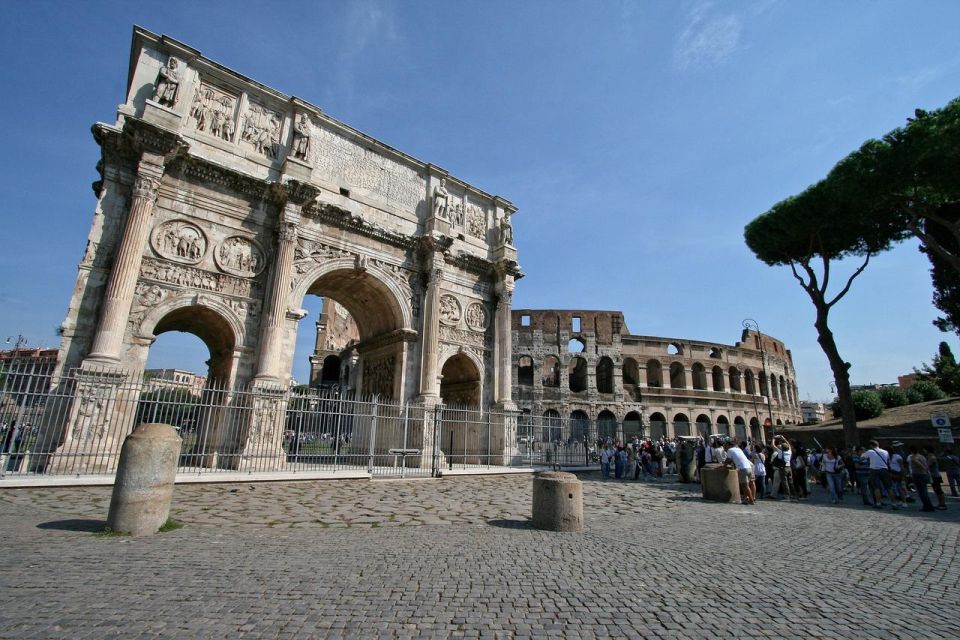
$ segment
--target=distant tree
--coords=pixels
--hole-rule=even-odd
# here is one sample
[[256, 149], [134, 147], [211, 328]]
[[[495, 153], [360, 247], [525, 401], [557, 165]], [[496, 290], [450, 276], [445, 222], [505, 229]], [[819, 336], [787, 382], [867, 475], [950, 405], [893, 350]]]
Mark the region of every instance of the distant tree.
[[906, 389], [905, 394], [907, 400], [910, 405], [919, 403], [924, 401], [923, 393], [919, 389], [915, 388], [917, 384], [915, 384], [910, 387]]
[[946, 396], [960, 396], [960, 369], [949, 345], [945, 342], [940, 342], [938, 352], [934, 357], [931, 365], [923, 364], [920, 370], [915, 370], [920, 381], [928, 381], [933, 383], [943, 391]]
[[170, 389], [159, 389], [141, 394], [137, 411], [137, 423], [160, 423], [169, 424], [176, 427], [191, 427], [196, 420], [199, 408], [200, 398], [184, 388], [174, 388]]
[[[829, 324], [829, 312], [849, 291], [855, 278], [865, 270], [872, 256], [888, 248], [899, 235], [869, 222], [869, 211], [856, 212], [845, 198], [850, 196], [849, 192], [822, 181], [797, 195], [780, 202], [745, 227], [745, 242], [759, 259], [771, 266], [787, 266], [815, 307], [815, 326], [821, 348], [826, 355], [834, 377], [846, 444], [854, 447], [858, 442], [855, 413], [849, 378], [850, 364], [842, 358]], [[860, 264], [843, 282], [838, 291], [829, 292], [832, 264], [845, 258], [855, 258]]]
[[[933, 112], [917, 110], [906, 126], [891, 131], [880, 140], [869, 140], [842, 160], [820, 181], [796, 196], [785, 199], [746, 226], [745, 239], [758, 258], [770, 265], [788, 265], [816, 308], [818, 340], [829, 361], [835, 379], [847, 445], [856, 444], [857, 435], [848, 372], [850, 366], [840, 356], [828, 323], [829, 310], [847, 293], [854, 279], [866, 268], [871, 256], [912, 234], [918, 238], [929, 255], [936, 255], [941, 270], [947, 265], [960, 275], [960, 215], [956, 215], [960, 194], [960, 98]], [[862, 262], [836, 295], [827, 294], [831, 261], [857, 256]], [[955, 296], [947, 277], [941, 275], [942, 288], [937, 289], [945, 316], [938, 325], [955, 327], [953, 308]], [[815, 273], [814, 264], [820, 263], [820, 274]]]
[[947, 396], [936, 383], [929, 381], [922, 380], [914, 383], [908, 391], [913, 390], [918, 394], [923, 402], [942, 399]]
[[885, 408], [892, 408], [907, 405], [908, 403], [908, 399], [904, 390], [898, 387], [885, 387], [879, 390], [879, 396]]
[[884, 406], [878, 393], [870, 390], [859, 390], [852, 393], [856, 418], [859, 420], [867, 420], [878, 416], [882, 414]]

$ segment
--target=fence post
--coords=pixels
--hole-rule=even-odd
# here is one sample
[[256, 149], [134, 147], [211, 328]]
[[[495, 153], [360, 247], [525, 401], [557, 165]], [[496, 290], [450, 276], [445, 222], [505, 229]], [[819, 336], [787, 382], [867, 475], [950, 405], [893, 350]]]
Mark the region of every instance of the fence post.
[[378, 403], [379, 395], [374, 395], [372, 399], [372, 414], [370, 428], [368, 460], [368, 473], [373, 474], [374, 466], [374, 454], [377, 425]]
[[490, 462], [492, 457], [491, 442], [491, 426], [492, 410], [488, 408], [487, 413], [487, 452], [486, 457], [488, 470], [491, 466]]
[[[432, 463], [431, 476], [436, 478], [439, 474], [438, 455], [440, 432], [442, 425], [442, 404], [438, 404], [433, 409], [434, 414], [433, 418], [432, 439]], [[425, 412], [424, 419], [426, 419], [426, 407]]]

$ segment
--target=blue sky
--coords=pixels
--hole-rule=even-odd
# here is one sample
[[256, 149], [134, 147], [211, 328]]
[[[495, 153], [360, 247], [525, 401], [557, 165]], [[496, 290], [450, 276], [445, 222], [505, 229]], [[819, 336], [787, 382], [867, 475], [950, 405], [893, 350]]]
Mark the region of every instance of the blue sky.
[[[1, 120], [7, 125], [0, 162], [3, 234], [0, 255], [0, 340], [23, 333], [32, 345], [57, 346], [54, 330], [64, 318], [95, 203], [91, 188], [99, 151], [88, 130], [95, 121], [111, 121], [124, 98], [132, 24], [170, 35], [202, 51], [204, 55], [279, 90], [304, 98], [340, 120], [518, 205], [515, 234], [526, 277], [518, 283], [514, 306], [623, 310], [631, 333], [734, 343], [747, 316], [792, 348], [802, 398], [827, 399], [831, 374], [815, 338], [813, 308], [786, 268], [768, 268], [754, 258], [741, 239], [744, 225], [776, 202], [815, 181], [861, 142], [902, 124], [915, 108], [937, 108], [960, 93], [959, 2], [505, 2], [317, 2], [294, 4], [240, 2], [160, 3], [31, 2], [7, 4], [0, 30]], [[890, 382], [932, 356], [940, 339], [957, 340], [934, 329], [928, 264], [912, 241], [876, 258], [831, 315], [834, 331], [855, 383]], [[200, 369], [207, 356], [198, 339], [164, 335], [155, 344], [150, 364]], [[308, 348], [302, 340], [294, 375], [303, 379]], [[308, 337], [313, 316], [302, 324], [301, 337]]]

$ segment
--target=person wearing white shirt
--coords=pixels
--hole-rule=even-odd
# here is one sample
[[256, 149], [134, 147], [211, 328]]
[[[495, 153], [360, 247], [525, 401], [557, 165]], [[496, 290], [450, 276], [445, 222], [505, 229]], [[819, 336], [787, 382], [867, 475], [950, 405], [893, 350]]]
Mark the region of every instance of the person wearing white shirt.
[[740, 489], [744, 504], [755, 504], [756, 499], [755, 486], [755, 476], [753, 464], [739, 447], [734, 446], [729, 440], [722, 446], [726, 455], [724, 464], [729, 467], [734, 467], [737, 469]]
[[866, 452], [863, 457], [869, 464], [870, 481], [878, 495], [875, 496], [875, 508], [882, 508], [885, 504], [884, 499], [889, 498], [892, 509], [900, 509], [905, 507], [893, 491], [890, 473], [890, 454], [885, 450], [880, 448], [877, 440], [872, 440], [868, 443], [870, 447]]

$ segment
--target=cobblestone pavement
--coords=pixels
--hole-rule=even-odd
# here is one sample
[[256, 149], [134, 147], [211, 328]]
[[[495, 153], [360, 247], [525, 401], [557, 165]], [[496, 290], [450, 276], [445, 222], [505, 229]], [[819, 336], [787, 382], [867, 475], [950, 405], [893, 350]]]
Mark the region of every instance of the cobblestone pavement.
[[586, 530], [582, 535], [541, 532], [528, 528], [532, 482], [530, 476], [460, 477], [440, 480], [315, 482], [177, 486], [173, 513], [185, 528], [145, 538], [98, 537], [109, 504], [110, 488], [0, 490], [0, 559], [0, 638], [249, 638], [374, 637], [955, 638], [960, 637], [960, 562], [960, 500], [949, 499], [950, 511], [931, 514], [862, 508], [856, 495], [840, 508], [828, 504], [819, 490], [805, 503], [766, 502], [753, 506], [706, 503], [682, 484], [604, 481], [584, 474]]

